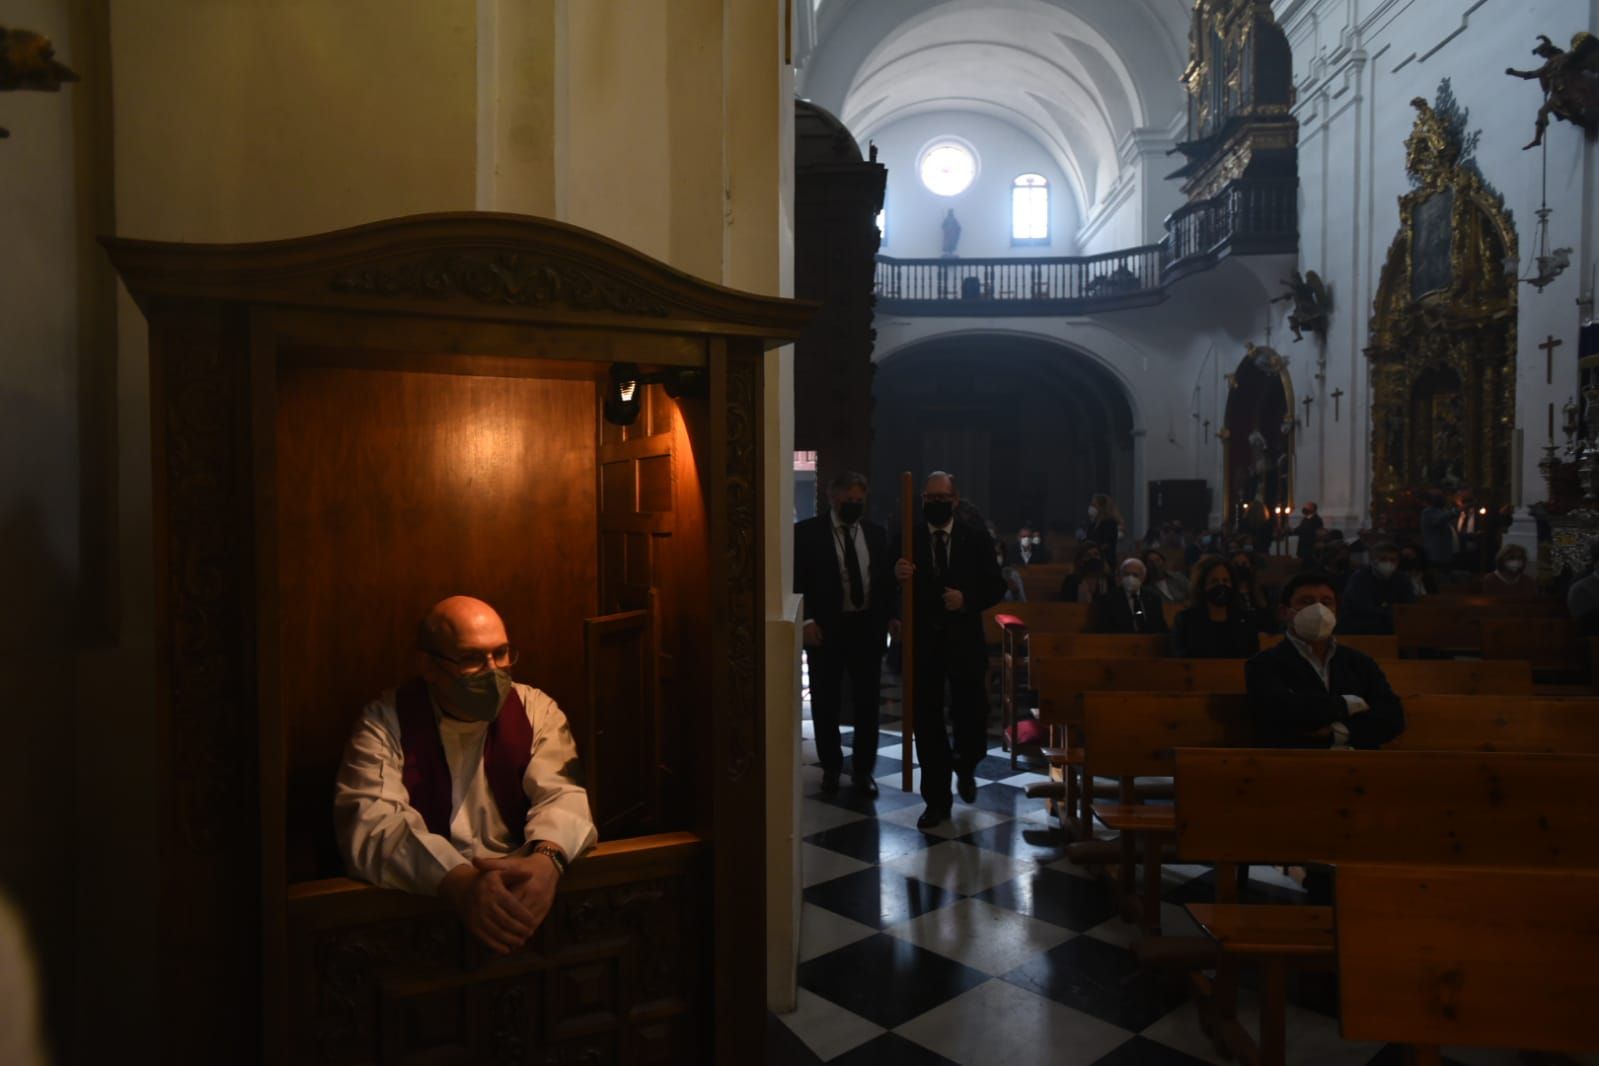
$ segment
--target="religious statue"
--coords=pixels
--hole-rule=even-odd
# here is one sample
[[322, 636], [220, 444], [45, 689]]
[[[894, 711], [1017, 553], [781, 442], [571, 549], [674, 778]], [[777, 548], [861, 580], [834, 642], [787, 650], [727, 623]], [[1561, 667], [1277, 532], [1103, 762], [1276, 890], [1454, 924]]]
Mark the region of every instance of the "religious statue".
[[942, 224], [942, 254], [947, 257], [955, 257], [962, 229], [961, 224], [955, 219], [953, 208], [949, 208]]
[[1524, 148], [1532, 148], [1542, 143], [1551, 115], [1579, 126], [1590, 134], [1599, 131], [1599, 39], [1587, 32], [1579, 32], [1573, 36], [1569, 50], [1563, 50], [1553, 44], [1549, 37], [1541, 35], [1533, 53], [1544, 59], [1543, 65], [1535, 70], [1506, 69], [1507, 75], [1527, 80], [1537, 80], [1545, 94], [1545, 100], [1537, 115], [1535, 138]]
[[1302, 340], [1303, 331], [1308, 330], [1319, 335], [1325, 335], [1332, 306], [1328, 288], [1315, 271], [1309, 271], [1302, 275], [1296, 269], [1288, 279], [1284, 279], [1281, 284], [1289, 291], [1271, 301], [1273, 303], [1290, 301], [1292, 305], [1288, 323], [1296, 341]]
[[[61, 84], [80, 80], [74, 72], [54, 59], [53, 47], [48, 39], [30, 31], [0, 26], [0, 91], [32, 90], [37, 91], [59, 91]], [[8, 137], [9, 131], [0, 126], [0, 139]]]

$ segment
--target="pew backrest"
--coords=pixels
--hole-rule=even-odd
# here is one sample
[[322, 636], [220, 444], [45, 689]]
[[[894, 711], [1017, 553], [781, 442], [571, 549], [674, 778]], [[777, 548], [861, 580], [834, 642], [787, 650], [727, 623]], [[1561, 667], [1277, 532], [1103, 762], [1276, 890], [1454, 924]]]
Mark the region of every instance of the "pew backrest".
[[1192, 693], [1089, 693], [1082, 696], [1086, 761], [1095, 775], [1118, 777], [1167, 776], [1174, 772], [1176, 749], [1186, 747], [1238, 747], [1250, 743], [1250, 717], [1246, 698], [1240, 694]]
[[1401, 698], [1419, 695], [1437, 694], [1530, 695], [1534, 689], [1531, 665], [1525, 661], [1437, 660], [1390, 660], [1379, 663], [1390, 685]]
[[1093, 623], [1093, 605], [1055, 602], [1006, 602], [994, 606], [984, 612], [985, 629], [990, 643], [998, 643], [1001, 638], [1000, 626], [996, 620], [999, 615], [1011, 615], [1021, 620], [1030, 632], [1086, 632]]
[[1425, 598], [1417, 603], [1397, 605], [1395, 609], [1395, 630], [1402, 652], [1428, 648], [1446, 650], [1480, 650], [1483, 640], [1481, 624], [1485, 619], [1514, 619], [1559, 618], [1562, 612], [1557, 601], [1540, 599], [1520, 600], [1475, 596], [1438, 596]]
[[1085, 658], [1146, 659], [1167, 657], [1170, 647], [1170, 637], [1166, 634], [1109, 634], [1062, 632], [1029, 632], [1029, 656], [1037, 658]]
[[1351, 864], [1338, 867], [1336, 879], [1336, 926], [1342, 1029], [1345, 1040], [1583, 1052], [1599, 1047], [1592, 1023], [1593, 1006], [1599, 995], [1599, 887], [1599, 870]]
[[1518, 618], [1485, 618], [1479, 620], [1482, 654], [1486, 660], [1525, 659], [1536, 669], [1559, 670], [1586, 672], [1588, 665], [1588, 639], [1574, 620], [1567, 618], [1522, 617]]
[[1179, 856], [1187, 861], [1296, 863], [1357, 861], [1579, 867], [1599, 865], [1599, 794], [1591, 785], [1599, 771], [1599, 756], [1558, 754], [1230, 749], [1186, 748], [1176, 755], [1176, 810]]
[[1383, 748], [1387, 751], [1494, 751], [1599, 754], [1599, 699], [1548, 699], [1470, 695], [1424, 695], [1405, 698], [1406, 730]]

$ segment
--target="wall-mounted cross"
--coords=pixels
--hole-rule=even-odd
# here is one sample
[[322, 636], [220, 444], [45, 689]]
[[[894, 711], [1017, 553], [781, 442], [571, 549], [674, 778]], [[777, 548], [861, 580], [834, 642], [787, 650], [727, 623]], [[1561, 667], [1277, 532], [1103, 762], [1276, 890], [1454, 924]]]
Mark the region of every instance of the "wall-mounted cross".
[[1334, 399], [1335, 405], [1335, 422], [1339, 421], [1340, 411], [1340, 402], [1341, 398], [1344, 393], [1342, 389], [1336, 389], [1329, 395]]
[[1563, 345], [1562, 340], [1551, 335], [1545, 341], [1537, 346], [1546, 352], [1546, 384], [1552, 384], [1552, 355], [1554, 349]]
[[1308, 429], [1309, 423], [1310, 409], [1314, 401], [1311, 395], [1307, 394], [1301, 402], [1305, 409], [1305, 424]]

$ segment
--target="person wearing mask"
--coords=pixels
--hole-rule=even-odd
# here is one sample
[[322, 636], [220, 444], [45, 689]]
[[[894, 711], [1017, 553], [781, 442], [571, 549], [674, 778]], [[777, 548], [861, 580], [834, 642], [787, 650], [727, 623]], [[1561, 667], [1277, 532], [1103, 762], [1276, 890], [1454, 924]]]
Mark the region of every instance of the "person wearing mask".
[[[1284, 587], [1280, 609], [1287, 636], [1280, 644], [1251, 658], [1245, 665], [1246, 689], [1256, 745], [1276, 748], [1376, 749], [1396, 738], [1405, 728], [1403, 705], [1374, 659], [1356, 650], [1339, 646], [1333, 634], [1339, 625], [1337, 592], [1330, 578], [1324, 573], [1306, 572], [1293, 576]], [[1332, 875], [1326, 867], [1313, 866], [1302, 871], [1302, 883], [1313, 906], [1332, 904]]]
[[853, 710], [852, 783], [857, 792], [869, 796], [879, 793], [873, 774], [878, 746], [880, 683], [888, 620], [896, 593], [886, 531], [863, 517], [869, 486], [865, 475], [844, 471], [829, 482], [829, 512], [796, 524], [794, 532], [794, 591], [803, 598], [804, 646], [809, 665], [816, 750], [822, 769], [821, 792], [837, 793], [843, 765], [840, 724], [846, 686]]
[[1423, 551], [1428, 564], [1435, 569], [1446, 570], [1450, 568], [1459, 552], [1460, 542], [1457, 526], [1460, 518], [1460, 509], [1450, 506], [1443, 490], [1434, 489], [1427, 494], [1427, 506], [1422, 509], [1420, 517]]
[[1087, 510], [1088, 520], [1086, 539], [1098, 545], [1104, 559], [1115, 559], [1120, 538], [1125, 534], [1124, 524], [1114, 500], [1105, 494], [1097, 494], [1092, 497]]
[[1572, 583], [1567, 592], [1567, 607], [1571, 616], [1587, 635], [1599, 635], [1599, 539], [1590, 544], [1588, 573]]
[[1059, 596], [1060, 601], [1075, 603], [1093, 603], [1110, 588], [1110, 581], [1099, 545], [1086, 541], [1079, 544], [1074, 559], [1073, 569], [1063, 580]]
[[1496, 556], [1494, 569], [1484, 576], [1481, 583], [1481, 590], [1484, 595], [1517, 599], [1528, 599], [1536, 597], [1538, 593], [1536, 580], [1527, 572], [1528, 559], [1526, 551], [1521, 545], [1510, 544], [1503, 547]]
[[1253, 620], [1243, 609], [1236, 595], [1231, 569], [1227, 561], [1219, 556], [1207, 556], [1198, 563], [1193, 571], [1191, 605], [1178, 615], [1172, 630], [1174, 656], [1181, 658], [1248, 658], [1259, 652], [1259, 631]]
[[1257, 633], [1275, 632], [1277, 628], [1276, 620], [1257, 578], [1254, 555], [1246, 549], [1233, 552], [1229, 560], [1233, 582], [1239, 605], [1248, 623], [1255, 627]]
[[1190, 589], [1188, 579], [1181, 573], [1168, 570], [1165, 552], [1158, 549], [1148, 549], [1143, 554], [1143, 561], [1146, 569], [1148, 586], [1158, 594], [1163, 602], [1186, 602], [1189, 598]]
[[1325, 527], [1317, 503], [1311, 501], [1304, 504], [1302, 508], [1302, 516], [1297, 528], [1297, 544], [1296, 553], [1299, 559], [1307, 566], [1311, 564], [1315, 554], [1318, 536]]
[[1414, 603], [1416, 599], [1413, 585], [1408, 576], [1399, 572], [1399, 551], [1392, 543], [1381, 543], [1373, 547], [1370, 553], [1370, 562], [1350, 575], [1344, 588], [1341, 621], [1343, 632], [1350, 635], [1392, 635], [1395, 631], [1395, 605]]
[[[993, 545], [984, 531], [957, 520], [958, 493], [952, 475], [938, 470], [924, 483], [922, 521], [915, 526], [911, 545], [900, 545], [893, 573], [901, 585], [913, 581], [915, 610], [914, 675], [915, 751], [921, 766], [921, 791], [926, 807], [916, 826], [927, 830], [948, 820], [953, 802], [950, 773], [953, 769], [961, 799], [970, 804], [976, 797], [975, 767], [987, 751], [987, 696], [984, 685], [988, 664], [982, 612], [1002, 600], [1005, 590]], [[946, 726], [945, 685], [950, 691], [947, 720], [954, 733], [953, 751]]]
[[1015, 567], [1023, 567], [1033, 565], [1044, 565], [1052, 562], [1050, 550], [1045, 544], [1039, 530], [1024, 524], [1019, 530], [1016, 539], [1007, 546], [1006, 564]]
[[1160, 596], [1146, 585], [1146, 568], [1138, 558], [1128, 558], [1119, 566], [1117, 586], [1106, 592], [1099, 600], [1097, 612], [1098, 632], [1122, 634], [1169, 633]]

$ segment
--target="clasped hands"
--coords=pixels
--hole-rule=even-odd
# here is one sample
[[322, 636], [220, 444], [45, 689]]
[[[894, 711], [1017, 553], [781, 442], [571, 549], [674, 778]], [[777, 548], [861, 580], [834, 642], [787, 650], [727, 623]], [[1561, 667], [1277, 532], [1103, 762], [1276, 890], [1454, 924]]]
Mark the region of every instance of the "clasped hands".
[[[960, 590], [946, 586], [942, 594], [942, 600], [946, 610], [953, 612], [960, 611], [964, 605], [964, 599]], [[895, 563], [895, 576], [898, 581], [903, 582], [911, 579], [915, 572], [916, 568], [914, 563], [907, 559], [901, 558]]]
[[507, 955], [525, 945], [549, 914], [560, 873], [551, 857], [536, 853], [531, 855], [476, 859], [470, 864], [461, 864], [450, 871], [439, 885], [439, 895], [450, 903], [469, 932], [496, 954]]

